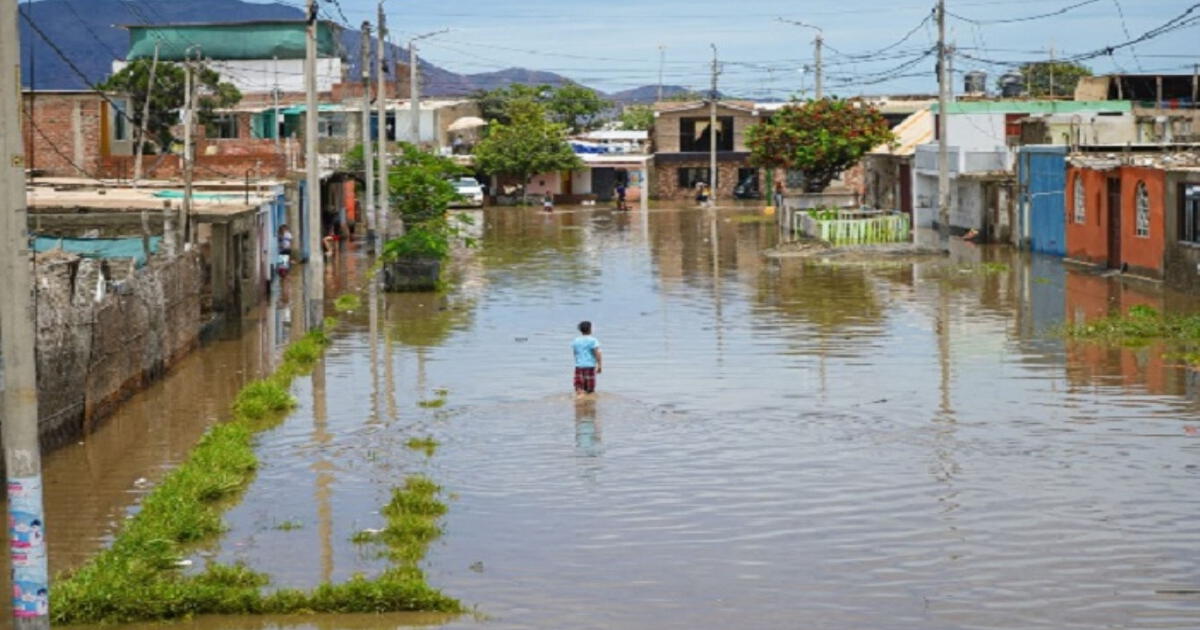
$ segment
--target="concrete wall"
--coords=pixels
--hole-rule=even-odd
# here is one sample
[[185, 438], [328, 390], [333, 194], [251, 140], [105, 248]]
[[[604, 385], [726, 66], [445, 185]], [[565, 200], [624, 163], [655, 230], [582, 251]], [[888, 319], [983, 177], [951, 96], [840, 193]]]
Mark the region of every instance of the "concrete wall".
[[[655, 153], [678, 153], [680, 149], [680, 119], [685, 118], [706, 118], [710, 115], [708, 106], [678, 111], [661, 112], [656, 119], [651, 136]], [[745, 141], [747, 128], [759, 122], [759, 118], [745, 111], [718, 106], [717, 111], [718, 117], [730, 116], [734, 118], [734, 138], [733, 151], [738, 152], [747, 151]]]
[[[147, 266], [131, 272], [129, 261], [96, 261], [58, 252], [38, 256], [37, 268], [38, 376], [42, 443], [51, 447], [73, 438], [107, 416], [125, 399], [162, 375], [197, 344], [200, 327], [200, 297], [203, 275], [197, 254], [189, 254], [170, 260], [155, 256]], [[102, 276], [110, 282], [99, 283]]]
[[[304, 59], [264, 59], [262, 60], [207, 60], [206, 65], [220, 74], [223, 81], [232, 83], [244, 94], [270, 94], [276, 87], [285, 92], [304, 92]], [[334, 85], [343, 82], [343, 64], [341, 58], [317, 58], [317, 89], [321, 92], [331, 92]], [[113, 74], [117, 73], [128, 64], [125, 60], [113, 61]]]

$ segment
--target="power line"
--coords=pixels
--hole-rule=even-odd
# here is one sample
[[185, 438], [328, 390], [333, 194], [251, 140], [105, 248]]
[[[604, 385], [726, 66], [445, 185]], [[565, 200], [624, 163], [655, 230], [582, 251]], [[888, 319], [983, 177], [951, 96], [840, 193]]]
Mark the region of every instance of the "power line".
[[946, 15], [968, 23], [979, 25], [1006, 24], [1024, 22], [1037, 20], [1064, 14], [1074, 9], [1096, 3], [1103, 0], [1085, 0], [1074, 4], [1070, 5], [1054, 11], [1035, 15], [1013, 18], [982, 20], [965, 17], [949, 11], [946, 12]]

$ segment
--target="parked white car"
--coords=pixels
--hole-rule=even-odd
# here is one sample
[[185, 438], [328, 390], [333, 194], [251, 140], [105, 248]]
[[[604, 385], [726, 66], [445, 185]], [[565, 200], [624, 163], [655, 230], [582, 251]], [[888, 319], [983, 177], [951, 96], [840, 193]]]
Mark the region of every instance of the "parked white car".
[[462, 177], [451, 181], [461, 198], [458, 202], [451, 204], [455, 207], [483, 207], [484, 203], [484, 192], [482, 186], [476, 179], [469, 177]]

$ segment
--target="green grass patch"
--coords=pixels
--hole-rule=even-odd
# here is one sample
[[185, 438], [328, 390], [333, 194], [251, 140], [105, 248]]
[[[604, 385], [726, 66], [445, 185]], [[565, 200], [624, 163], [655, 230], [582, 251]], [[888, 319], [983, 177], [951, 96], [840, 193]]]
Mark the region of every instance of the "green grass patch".
[[1143, 347], [1159, 341], [1166, 343], [1172, 351], [1166, 356], [1181, 359], [1192, 365], [1200, 364], [1200, 314], [1172, 315], [1164, 314], [1149, 306], [1137, 305], [1130, 308], [1126, 315], [1115, 314], [1083, 324], [1064, 326], [1064, 333], [1068, 338], [1099, 343], [1119, 344], [1128, 347]]
[[343, 294], [334, 301], [334, 308], [337, 313], [346, 313], [358, 310], [362, 304], [361, 298], [355, 294]]
[[353, 536], [352, 541], [359, 544], [377, 544], [383, 546], [382, 554], [390, 558], [397, 566], [397, 570], [408, 572], [419, 571], [417, 564], [424, 556], [430, 543], [442, 534], [438, 519], [447, 512], [447, 507], [439, 498], [442, 489], [430, 479], [421, 475], [407, 477], [404, 487], [393, 488], [391, 499], [381, 512], [387, 520], [386, 527], [380, 530], [363, 530]]
[[418, 402], [418, 406], [423, 408], [434, 409], [443, 407], [446, 403], [446, 398], [434, 398], [436, 399], [423, 400]]
[[291, 531], [298, 530], [303, 528], [303, 523], [296, 519], [289, 519], [278, 523], [274, 527], [275, 530], [282, 531]]
[[406, 444], [407, 448], [417, 451], [421, 451], [425, 453], [427, 457], [433, 457], [439, 444], [433, 437], [417, 438], [415, 437], [408, 440]]
[[989, 262], [981, 264], [981, 272], [985, 274], [1003, 273], [1010, 271], [1010, 267], [1008, 264], [995, 262]]
[[[263, 594], [270, 578], [245, 566], [209, 563], [201, 574], [184, 574], [182, 562], [198, 544], [210, 541], [226, 529], [221, 516], [253, 480], [259, 464], [252, 448], [255, 434], [278, 424], [295, 403], [288, 391], [293, 379], [318, 358], [329, 340], [325, 329], [311, 332], [286, 350], [282, 366], [269, 378], [248, 383], [234, 400], [231, 420], [210, 428], [180, 466], [166, 475], [160, 484], [142, 500], [141, 509], [124, 523], [112, 544], [78, 569], [56, 577], [51, 591], [53, 624], [109, 624], [172, 619], [211, 614], [281, 614], [310, 612], [331, 613], [369, 613], [410, 610], [460, 612], [461, 604], [428, 586], [416, 564], [426, 548], [410, 545], [395, 552], [406, 560], [375, 578], [356, 577], [340, 585], [322, 585], [313, 591], [284, 590]], [[445, 512], [426, 479], [406, 486], [396, 508], [389, 507], [389, 524], [393, 511], [427, 515], [402, 534], [393, 532], [388, 537], [432, 540], [430, 528], [439, 531], [434, 516]], [[300, 523], [287, 520], [276, 529], [294, 529]]]

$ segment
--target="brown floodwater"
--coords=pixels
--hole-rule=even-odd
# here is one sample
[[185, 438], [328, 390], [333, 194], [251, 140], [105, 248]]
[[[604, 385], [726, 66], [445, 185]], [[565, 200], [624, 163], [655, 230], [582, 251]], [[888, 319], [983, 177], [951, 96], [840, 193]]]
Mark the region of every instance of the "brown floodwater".
[[[1197, 308], [1192, 298], [1075, 269], [1053, 258], [956, 243], [949, 257], [862, 263], [763, 258], [775, 231], [751, 211], [660, 208], [651, 211], [496, 209], [479, 214], [480, 247], [454, 265], [455, 288], [444, 295], [387, 295], [379, 300], [374, 335], [370, 301], [344, 320], [325, 359], [293, 388], [301, 406], [282, 425], [259, 436], [260, 474], [228, 517], [229, 532], [193, 560], [242, 561], [273, 576], [273, 587], [309, 587], [383, 569], [376, 555], [349, 542], [355, 531], [383, 525], [379, 510], [406, 475], [423, 472], [444, 486], [450, 510], [424, 564], [431, 583], [479, 612], [456, 618], [422, 615], [201, 618], [175, 626], [189, 630], [438, 627], [457, 628], [1200, 628], [1200, 380], [1162, 348], [1109, 348], [1063, 341], [1055, 328], [1141, 303], [1172, 312]], [[268, 365], [292, 330], [286, 305], [259, 313], [240, 336], [205, 347], [80, 444], [46, 458], [48, 533], [53, 567], [72, 567], [102, 546], [147, 488], [184, 455], [207, 425], [220, 420], [239, 384]], [[607, 360], [595, 400], [574, 400], [568, 344], [580, 319], [593, 320]], [[362, 260], [348, 254], [327, 296], [355, 288]], [[441, 444], [432, 458], [406, 447], [409, 438], [430, 436]]]

